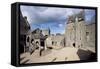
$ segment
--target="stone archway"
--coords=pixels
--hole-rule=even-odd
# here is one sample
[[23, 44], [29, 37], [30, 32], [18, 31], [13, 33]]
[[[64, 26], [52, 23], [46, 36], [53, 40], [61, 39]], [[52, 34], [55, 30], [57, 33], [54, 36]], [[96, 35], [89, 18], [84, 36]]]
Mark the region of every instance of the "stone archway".
[[75, 43], [73, 43], [73, 47], [75, 47]]

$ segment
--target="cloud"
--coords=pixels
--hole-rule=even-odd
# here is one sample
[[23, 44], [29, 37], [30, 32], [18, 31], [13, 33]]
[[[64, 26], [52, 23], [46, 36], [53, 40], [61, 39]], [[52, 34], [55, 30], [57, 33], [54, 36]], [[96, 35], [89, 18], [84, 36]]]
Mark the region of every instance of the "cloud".
[[63, 24], [59, 24], [59, 27], [63, 27]]
[[88, 24], [94, 22], [95, 22], [95, 10], [86, 9], [85, 12], [85, 20], [87, 23]]
[[[52, 7], [48, 7], [34, 6], [23, 6], [23, 4], [20, 8], [23, 15], [23, 16], [27, 16], [27, 18], [30, 24], [32, 30], [38, 28], [45, 29], [50, 28], [51, 32], [54, 33], [64, 33], [66, 24], [68, 19], [68, 16], [79, 13], [82, 9], [83, 11], [83, 9], [70, 8], [62, 8]], [[94, 19], [95, 15], [95, 11], [90, 9], [84, 9], [85, 10], [85, 19], [86, 23], [90, 23], [90, 21], [92, 21]]]
[[62, 21], [67, 19], [69, 15], [71, 15], [75, 13], [77, 13], [82, 9], [78, 9], [66, 8], [59, 8], [55, 7], [57, 8], [53, 7], [46, 7], [32, 6], [21, 6], [21, 9], [23, 16], [27, 16], [29, 23], [41, 23], [54, 22]]

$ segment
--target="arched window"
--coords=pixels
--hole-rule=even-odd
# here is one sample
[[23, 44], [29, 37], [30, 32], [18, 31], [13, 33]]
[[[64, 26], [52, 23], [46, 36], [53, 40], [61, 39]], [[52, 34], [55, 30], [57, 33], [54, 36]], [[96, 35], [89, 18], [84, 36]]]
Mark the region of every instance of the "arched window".
[[36, 44], [39, 44], [38, 40], [37, 42], [36, 40]]
[[29, 38], [30, 39], [28, 35], [27, 40], [27, 42], [29, 42]]
[[31, 41], [31, 44], [34, 40], [33, 38]]
[[54, 43], [54, 41], [52, 41], [52, 46]]

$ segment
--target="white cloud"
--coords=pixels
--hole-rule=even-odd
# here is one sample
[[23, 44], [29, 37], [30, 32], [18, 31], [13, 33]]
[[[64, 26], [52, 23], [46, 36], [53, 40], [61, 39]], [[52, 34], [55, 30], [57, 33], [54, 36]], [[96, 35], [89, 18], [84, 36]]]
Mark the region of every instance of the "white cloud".
[[63, 24], [59, 24], [59, 27], [63, 27]]

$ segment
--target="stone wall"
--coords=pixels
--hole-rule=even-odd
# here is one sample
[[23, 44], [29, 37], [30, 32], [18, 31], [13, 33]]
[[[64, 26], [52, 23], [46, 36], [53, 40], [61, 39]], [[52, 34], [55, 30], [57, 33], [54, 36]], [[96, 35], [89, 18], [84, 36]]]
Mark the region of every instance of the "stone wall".
[[87, 48], [92, 51], [95, 52], [95, 39], [96, 41], [95, 36], [95, 23], [87, 25], [86, 26], [86, 36]]
[[83, 17], [84, 12], [82, 12], [80, 16], [80, 12], [78, 16], [78, 13], [76, 16], [76, 14], [69, 17], [68, 21], [66, 25], [65, 32], [65, 40], [66, 46], [72, 47], [83, 48], [88, 49], [95, 52], [95, 23], [88, 24], [88, 26], [85, 22], [85, 19], [83, 18], [84, 16]]
[[47, 47], [60, 46], [64, 46], [64, 35], [55, 35], [53, 36], [49, 36], [46, 40], [46, 45]]

